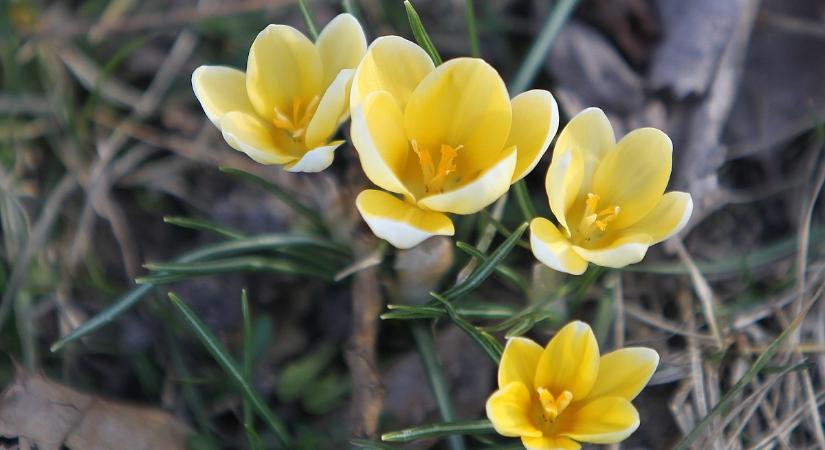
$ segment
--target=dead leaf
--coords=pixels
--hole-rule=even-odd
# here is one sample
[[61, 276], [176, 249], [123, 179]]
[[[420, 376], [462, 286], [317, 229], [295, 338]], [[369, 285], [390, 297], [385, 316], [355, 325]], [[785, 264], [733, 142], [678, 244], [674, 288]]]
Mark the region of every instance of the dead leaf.
[[31, 374], [19, 369], [15, 381], [0, 394], [0, 436], [19, 439], [34, 445], [41, 450], [59, 450], [63, 445], [71, 450], [113, 450], [186, 449], [186, 441], [191, 429], [168, 413], [158, 409], [133, 406], [109, 401], [83, 393], [53, 381], [40, 374]]

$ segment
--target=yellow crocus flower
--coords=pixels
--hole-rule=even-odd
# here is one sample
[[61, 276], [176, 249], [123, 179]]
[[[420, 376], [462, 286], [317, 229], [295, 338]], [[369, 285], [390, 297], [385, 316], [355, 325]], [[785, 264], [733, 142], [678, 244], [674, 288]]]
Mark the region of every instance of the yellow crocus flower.
[[501, 360], [498, 373], [498, 389], [488, 400], [486, 406], [487, 416], [499, 434], [510, 437], [520, 437], [527, 450], [575, 450], [581, 448], [579, 442], [602, 444], [616, 443], [625, 439], [639, 427], [639, 415], [631, 402], [648, 382], [658, 365], [659, 356], [653, 349], [638, 347], [621, 349], [601, 356], [595, 336], [587, 324], [576, 321], [564, 326], [544, 348], [528, 338], [509, 338]]
[[472, 214], [491, 204], [508, 190], [510, 185], [530, 172], [547, 149], [558, 128], [558, 110], [554, 97], [546, 90], [532, 90], [510, 99], [506, 86], [497, 71], [481, 59], [461, 58], [450, 60], [436, 68], [426, 52], [416, 44], [397, 36], [386, 36], [374, 40], [356, 71], [351, 90], [351, 137], [366, 176], [385, 191], [369, 189], [359, 195], [355, 204], [374, 234], [399, 248], [409, 248], [434, 235], [454, 235], [453, 223], [445, 213]]
[[693, 206], [691, 195], [683, 192], [664, 192], [670, 177], [672, 161], [672, 143], [666, 134], [655, 128], [636, 129], [616, 143], [612, 127], [604, 113], [599, 108], [588, 108], [574, 117], [561, 132], [555, 146], [546, 180], [546, 188], [551, 211], [559, 223], [558, 227], [545, 218], [535, 218], [530, 225], [532, 250], [537, 259], [551, 268], [573, 274], [583, 274], [589, 262], [607, 267], [618, 268], [641, 261], [649, 247], [668, 238], [682, 229], [690, 217]]
[[335, 150], [343, 141], [330, 141], [341, 123], [349, 117], [349, 93], [354, 70], [365, 53], [367, 45], [363, 30], [357, 20], [349, 14], [341, 14], [328, 23], [314, 43], [296, 29], [285, 25], [270, 25], [258, 34], [249, 51], [246, 72], [223, 66], [200, 66], [192, 74], [193, 89], [208, 118], [220, 129], [227, 144], [263, 164], [277, 164], [292, 172], [319, 172], [331, 164]]

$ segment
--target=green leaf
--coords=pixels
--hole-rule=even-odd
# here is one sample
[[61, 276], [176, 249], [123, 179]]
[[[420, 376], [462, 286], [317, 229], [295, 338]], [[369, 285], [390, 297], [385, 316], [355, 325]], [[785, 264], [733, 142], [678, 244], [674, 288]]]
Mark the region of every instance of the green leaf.
[[496, 250], [492, 252], [487, 260], [476, 268], [463, 282], [458, 284], [441, 294], [444, 299], [450, 300], [458, 298], [465, 295], [479, 286], [495, 269], [517, 244], [527, 228], [529, 224], [525, 222], [520, 225]]
[[370, 441], [365, 439], [351, 439], [350, 443], [356, 447], [371, 450], [400, 450], [402, 448], [382, 443]]
[[467, 24], [468, 38], [470, 44], [471, 56], [477, 58], [481, 58], [481, 53], [477, 29], [474, 4], [474, 0], [465, 0], [465, 19]]
[[[391, 311], [380, 316], [383, 319], [430, 319], [448, 317], [446, 310], [440, 306], [388, 304], [387, 308]], [[477, 303], [479, 304], [454, 306], [454, 308], [458, 314], [465, 318], [478, 319], [503, 319], [511, 317], [514, 312], [513, 308], [507, 306], [492, 304], [487, 304]]]
[[271, 182], [251, 173], [239, 169], [227, 167], [220, 167], [219, 170], [234, 177], [257, 184], [277, 197], [283, 202], [297, 213], [307, 219], [314, 225], [320, 229], [325, 229], [325, 225], [321, 216], [314, 210], [308, 207], [296, 200], [299, 196]]
[[436, 66], [441, 65], [443, 62], [437, 50], [426, 31], [417, 12], [409, 0], [405, 0], [404, 4], [409, 22], [416, 41], [428, 54], [431, 58]]
[[396, 442], [407, 442], [422, 439], [439, 437], [458, 434], [462, 435], [487, 434], [496, 433], [490, 420], [486, 420], [460, 421], [435, 424], [405, 429], [382, 434], [381, 438], [383, 441]]
[[437, 294], [431, 293], [434, 298], [442, 304], [452, 321], [469, 335], [497, 365], [500, 361], [503, 349], [500, 343], [491, 335], [468, 322], [456, 312], [452, 304], [444, 298]]
[[239, 239], [246, 238], [247, 234], [241, 231], [214, 223], [204, 219], [175, 216], [167, 216], [163, 218], [164, 222], [184, 228], [211, 232], [221, 236], [233, 239]]
[[[428, 329], [422, 323], [414, 323], [412, 327], [412, 334], [417, 346], [441, 416], [442, 420], [447, 422], [451, 422], [455, 420], [455, 412], [449, 395], [449, 391], [439, 362], [437, 356], [435, 345]], [[464, 440], [458, 435], [449, 436], [448, 443], [452, 450], [461, 450], [465, 449]]]
[[[288, 234], [268, 234], [248, 238], [208, 245], [187, 253], [174, 260], [179, 263], [186, 263], [218, 257], [244, 253], [278, 249], [284, 247], [306, 246], [317, 247], [346, 255], [349, 249], [325, 239], [308, 235]], [[84, 336], [109, 323], [133, 306], [144, 297], [153, 291], [154, 284], [142, 284], [116, 299], [114, 303], [70, 332], [69, 334], [52, 345], [51, 351], [56, 352], [67, 344]]]
[[284, 424], [276, 417], [263, 400], [255, 391], [235, 362], [222, 345], [207, 327], [181, 299], [170, 291], [169, 298], [182, 314], [192, 329], [216, 361], [240, 389], [245, 398], [278, 438], [285, 448], [290, 448], [291, 439]]
[[516, 182], [513, 186], [513, 191], [514, 191], [517, 203], [526, 221], [529, 222], [537, 215], [528, 190], [526, 184], [523, 179]]
[[148, 283], [158, 285], [195, 277], [217, 274], [237, 272], [270, 272], [290, 275], [305, 276], [313, 276], [328, 281], [332, 281], [333, 273], [323, 271], [310, 267], [304, 266], [287, 259], [281, 259], [249, 256], [199, 262], [183, 263], [148, 263], [145, 267], [160, 274], [138, 278], [136, 282], [140, 284]]
[[[517, 288], [523, 293], [527, 294], [527, 286], [525, 282], [515, 270], [503, 264], [500, 264], [495, 267], [495, 272]], [[455, 244], [458, 248], [473, 257], [478, 259], [483, 263], [488, 259], [487, 255], [477, 249], [469, 243], [459, 241]]]
[[545, 62], [546, 55], [556, 37], [577, 4], [579, 0], [558, 0], [553, 7], [540, 32], [510, 86], [510, 93], [514, 96], [525, 91], [530, 85]]
[[278, 382], [276, 391], [279, 399], [283, 402], [289, 402], [294, 401], [302, 397], [304, 393], [318, 378], [336, 355], [336, 349], [332, 346], [328, 344], [322, 344], [319, 348], [309, 353], [303, 357], [291, 363], [284, 369]]
[[304, 19], [311, 36], [312, 36], [313, 40], [317, 40], [319, 34], [317, 29], [315, 20], [312, 12], [307, 3], [307, 0], [298, 0], [299, 6]]
[[[241, 293], [241, 305], [243, 329], [243, 346], [242, 359], [243, 377], [248, 383], [252, 384], [252, 370], [255, 357], [251, 315], [249, 310], [248, 293], [244, 287]], [[260, 450], [264, 448], [263, 444], [254, 426], [254, 418], [252, 410], [252, 406], [248, 399], [244, 397], [242, 405], [243, 426], [246, 431], [251, 450]]]

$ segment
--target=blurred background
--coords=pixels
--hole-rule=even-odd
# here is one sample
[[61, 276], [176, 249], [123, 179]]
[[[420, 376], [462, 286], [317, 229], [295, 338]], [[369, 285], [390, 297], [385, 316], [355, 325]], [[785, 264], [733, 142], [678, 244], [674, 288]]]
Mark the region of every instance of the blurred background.
[[[348, 448], [350, 438], [374, 439], [381, 432], [442, 421], [410, 324], [420, 323], [432, 338], [457, 419], [480, 419], [495, 382], [495, 367], [478, 347], [450, 321], [378, 320], [378, 316], [415, 286], [449, 287], [471, 259], [448, 241], [433, 240], [416, 252], [377, 252], [353, 206], [353, 196], [367, 185], [352, 147], [339, 148], [333, 168], [320, 174], [292, 174], [257, 164], [228, 147], [195, 100], [189, 77], [202, 63], [243, 67], [254, 36], [270, 22], [307, 30], [295, 0], [101, 0], [79, 1], [1, 0], [0, 5], [0, 292], [0, 387], [0, 448], [198, 448], [256, 448], [249, 436], [257, 433], [263, 449], [277, 446], [273, 432], [260, 420], [245, 429], [243, 396], [166, 298], [168, 290], [179, 294], [236, 359], [243, 349], [250, 355], [250, 383], [290, 431], [295, 449]], [[507, 331], [545, 342], [562, 323], [575, 317], [592, 323], [603, 351], [633, 344], [656, 348], [663, 360], [649, 387], [635, 401], [643, 424], [620, 448], [668, 449], [694, 429], [728, 391], [730, 402], [711, 416], [693, 448], [738, 449], [824, 449], [825, 305], [818, 301], [825, 279], [823, 210], [817, 202], [825, 177], [822, 152], [825, 135], [825, 2], [814, 0], [581, 0], [553, 43], [532, 86], [552, 91], [561, 106], [562, 123], [588, 105], [604, 108], [619, 136], [636, 127], [651, 126], [665, 130], [675, 141], [671, 188], [691, 192], [696, 208], [682, 236], [650, 250], [644, 262], [621, 271], [593, 271], [576, 279], [537, 266], [528, 250], [518, 248], [504, 261], [513, 278], [491, 278], [468, 301], [497, 307], [490, 320], [473, 320], [502, 339]], [[247, 263], [166, 279], [116, 319], [51, 353], [51, 345], [137, 287], [134, 279], [152, 274], [143, 264], [163, 262], [234, 236], [311, 231], [313, 225], [286, 198], [319, 213], [330, 239], [350, 247], [353, 256], [336, 258], [293, 252], [289, 261], [316, 260], [314, 276]], [[554, 5], [544, 0], [475, 1], [481, 55], [511, 82]], [[413, 3], [444, 59], [470, 54], [464, 0], [420, 0]], [[369, 39], [389, 33], [413, 38], [401, 0], [356, 0], [347, 2], [361, 20]], [[522, 220], [514, 200], [503, 208], [460, 221], [457, 240], [479, 244], [491, 215], [512, 231]], [[543, 184], [550, 152], [526, 181], [539, 214], [549, 216]], [[518, 442], [489, 437], [463, 439], [467, 449], [517, 448]], [[343, 10], [338, 1], [309, 2], [320, 26]], [[244, 335], [240, 297], [247, 287], [251, 312], [250, 333]], [[518, 331], [496, 323], [528, 309], [531, 315]], [[456, 448], [457, 443], [430, 439], [403, 448]], [[259, 183], [218, 169], [236, 168], [267, 180]], [[74, 406], [71, 414], [54, 407], [55, 401]], [[768, 351], [760, 371], [748, 371]], [[792, 323], [800, 327], [776, 341]]]

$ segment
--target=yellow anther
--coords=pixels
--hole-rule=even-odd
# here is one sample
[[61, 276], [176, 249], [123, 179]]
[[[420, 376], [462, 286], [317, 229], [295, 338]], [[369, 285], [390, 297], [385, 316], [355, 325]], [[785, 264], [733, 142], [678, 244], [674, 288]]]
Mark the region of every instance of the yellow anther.
[[566, 389], [555, 398], [546, 388], [541, 387], [537, 389], [543, 412], [542, 417], [548, 421], [553, 422], [570, 404], [573, 398], [572, 393]]
[[443, 187], [448, 175], [455, 172], [457, 168], [456, 159], [458, 155], [458, 151], [462, 149], [463, 145], [453, 147], [443, 143], [440, 148], [440, 159], [436, 167], [431, 154], [428, 150], [420, 148], [416, 140], [411, 140], [411, 147], [418, 157], [423, 176], [425, 192], [430, 193], [443, 191]]
[[293, 98], [292, 105], [291, 115], [286, 114], [276, 107], [274, 110], [274, 116], [272, 120], [273, 125], [279, 128], [290, 132], [294, 139], [299, 139], [303, 137], [320, 101], [320, 97], [316, 96], [304, 105], [302, 99], [298, 97]]
[[616, 219], [620, 211], [620, 207], [611, 205], [597, 211], [600, 200], [600, 196], [593, 193], [588, 193], [585, 203], [585, 210], [581, 219], [578, 230], [577, 243], [581, 243], [592, 240], [593, 238], [606, 231], [609, 223]]

